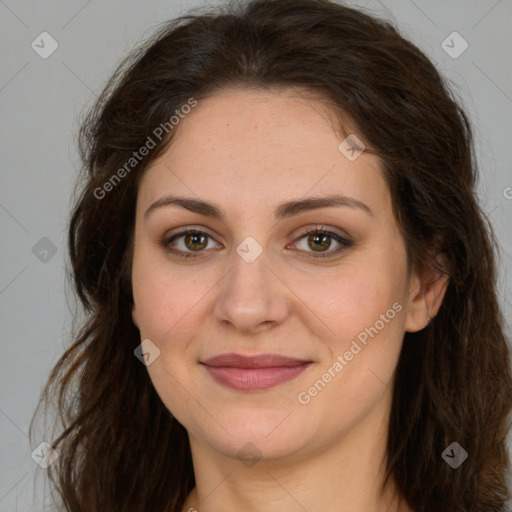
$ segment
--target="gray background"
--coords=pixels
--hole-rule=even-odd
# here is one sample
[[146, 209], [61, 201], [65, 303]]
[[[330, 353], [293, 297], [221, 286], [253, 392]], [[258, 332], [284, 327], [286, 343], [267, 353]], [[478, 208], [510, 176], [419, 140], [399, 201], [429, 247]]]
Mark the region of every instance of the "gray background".
[[[76, 134], [79, 114], [90, 105], [117, 64], [137, 42], [151, 34], [156, 25], [203, 3], [199, 1], [130, 0], [32, 1], [0, 0], [1, 76], [0, 80], [1, 148], [0, 228], [2, 237], [0, 260], [0, 317], [2, 326], [0, 368], [0, 512], [42, 510], [41, 488], [33, 494], [34, 476], [45, 472], [30, 457], [36, 446], [29, 446], [28, 426], [39, 395], [52, 367], [68, 342], [73, 299], [67, 288], [64, 269], [67, 258], [65, 241], [71, 191], [77, 174]], [[510, 227], [512, 208], [511, 137], [512, 130], [512, 0], [431, 0], [363, 0], [351, 3], [396, 22], [403, 33], [423, 49], [452, 83], [473, 121], [481, 173], [479, 192], [483, 206], [493, 223], [502, 246], [500, 282], [500, 299], [507, 319], [512, 318], [512, 233]], [[60, 45], [51, 56], [43, 60], [30, 45], [44, 30], [50, 34]], [[448, 55], [440, 44], [455, 30], [470, 44], [457, 59]], [[461, 48], [459, 41], [447, 39], [454, 51]]]

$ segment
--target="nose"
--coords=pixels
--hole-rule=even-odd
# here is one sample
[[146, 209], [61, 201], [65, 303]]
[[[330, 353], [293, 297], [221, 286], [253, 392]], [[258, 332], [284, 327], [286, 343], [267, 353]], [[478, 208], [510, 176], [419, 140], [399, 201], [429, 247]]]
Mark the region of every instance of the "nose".
[[219, 284], [220, 288], [214, 311], [218, 321], [230, 326], [238, 331], [247, 333], [268, 330], [285, 321], [290, 313], [290, 290], [284, 283], [283, 277], [270, 267], [265, 251], [251, 264], [246, 261], [234, 251], [231, 270]]

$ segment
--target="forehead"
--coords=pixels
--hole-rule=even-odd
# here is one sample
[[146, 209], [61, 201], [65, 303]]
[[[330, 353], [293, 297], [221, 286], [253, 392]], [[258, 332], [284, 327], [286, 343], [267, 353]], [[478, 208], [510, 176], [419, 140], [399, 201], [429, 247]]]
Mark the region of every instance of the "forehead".
[[[299, 197], [337, 192], [385, 207], [390, 200], [386, 184], [382, 175], [380, 163], [376, 156], [364, 153], [352, 162], [339, 148], [344, 136], [338, 132], [334, 112], [327, 107], [325, 102], [309, 93], [294, 88], [277, 90], [243, 89], [228, 89], [220, 91], [198, 102], [197, 106], [181, 119], [170, 145], [147, 169], [139, 187], [140, 202], [146, 204], [156, 200], [166, 192], [176, 192], [229, 204], [254, 208], [258, 205], [277, 203], [288, 197]], [[353, 128], [348, 121], [344, 127], [349, 134]]]

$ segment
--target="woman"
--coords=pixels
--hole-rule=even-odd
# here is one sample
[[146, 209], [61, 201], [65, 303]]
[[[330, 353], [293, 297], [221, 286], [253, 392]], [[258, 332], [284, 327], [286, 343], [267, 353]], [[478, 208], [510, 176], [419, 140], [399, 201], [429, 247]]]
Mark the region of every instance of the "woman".
[[65, 430], [51, 443], [60, 455], [49, 470], [65, 511], [293, 511], [500, 511], [508, 500], [506, 439], [512, 395], [509, 353], [496, 293], [495, 243], [491, 228], [476, 201], [476, 170], [470, 122], [431, 62], [390, 25], [353, 9], [323, 0], [263, 0], [171, 21], [117, 70], [81, 130], [81, 150], [87, 174], [68, 228], [74, 286], [88, 316], [74, 341], [53, 370], [43, 398], [58, 397]]

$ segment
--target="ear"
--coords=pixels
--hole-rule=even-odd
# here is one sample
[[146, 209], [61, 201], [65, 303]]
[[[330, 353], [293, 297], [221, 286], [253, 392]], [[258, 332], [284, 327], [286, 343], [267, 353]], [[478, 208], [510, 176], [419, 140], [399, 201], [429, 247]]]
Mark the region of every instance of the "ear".
[[[449, 281], [448, 275], [422, 268], [419, 272], [415, 271], [410, 279], [409, 294], [405, 325], [406, 332], [416, 332], [426, 327], [431, 319], [435, 317], [441, 305], [447, 289]], [[438, 260], [442, 268], [446, 268], [445, 264], [446, 260], [443, 255], [439, 255]]]
[[135, 302], [133, 302], [132, 307], [132, 318], [133, 322], [138, 329], [140, 330], [140, 328], [138, 322], [136, 309]]

